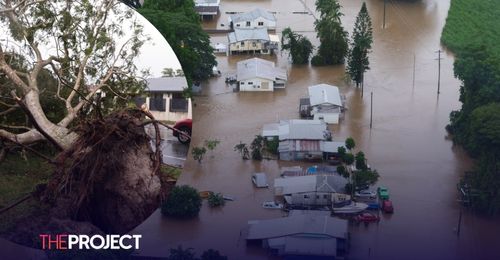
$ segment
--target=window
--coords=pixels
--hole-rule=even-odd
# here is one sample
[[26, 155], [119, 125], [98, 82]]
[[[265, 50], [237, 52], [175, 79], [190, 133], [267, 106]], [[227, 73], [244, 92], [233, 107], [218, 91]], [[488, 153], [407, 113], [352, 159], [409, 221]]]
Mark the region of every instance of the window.
[[166, 100], [164, 99], [162, 94], [158, 94], [156, 93], [152, 95], [149, 100], [149, 110], [154, 111], [166, 111]]
[[253, 85], [253, 82], [248, 82], [248, 85]]
[[237, 27], [240, 27], [240, 24], [236, 24]]
[[254, 41], [252, 44], [252, 47], [256, 47], [256, 43]]
[[242, 81], [241, 80], [240, 85], [245, 85], [245, 83], [246, 82]]
[[241, 46], [243, 47], [244, 46], [244, 42], [241, 42]]
[[304, 200], [305, 199], [309, 199], [309, 195], [303, 195]]
[[170, 101], [170, 106], [169, 111], [172, 112], [188, 112], [188, 107], [189, 101], [185, 98], [184, 98], [182, 93], [174, 93], [173, 95], [172, 93], [172, 98]]
[[247, 21], [246, 24], [247, 27], [250, 27], [251, 23], [250, 21]]
[[320, 199], [320, 196], [318, 195], [316, 195], [316, 199]]
[[324, 199], [328, 199], [328, 195], [324, 194], [323, 197]]
[[259, 27], [260, 26], [263, 26], [264, 24], [264, 22], [260, 21], [262, 22], [258, 22]]

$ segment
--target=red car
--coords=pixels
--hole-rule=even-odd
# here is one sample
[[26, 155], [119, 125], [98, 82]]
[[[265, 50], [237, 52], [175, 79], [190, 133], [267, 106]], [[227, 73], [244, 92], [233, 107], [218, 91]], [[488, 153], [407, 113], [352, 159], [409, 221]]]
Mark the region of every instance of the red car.
[[380, 221], [380, 218], [378, 216], [371, 213], [363, 213], [354, 217], [354, 220], [359, 223], [359, 222], [363, 222], [367, 223], [372, 222], [376, 222]]
[[383, 203], [382, 204], [381, 209], [386, 213], [393, 213], [394, 210], [392, 202], [389, 200], [385, 200], [381, 202]]
[[173, 136], [177, 137], [179, 141], [183, 144], [187, 144], [190, 143], [191, 139], [192, 127], [192, 119], [182, 119], [184, 120], [177, 121], [173, 127], [174, 128], [173, 132]]

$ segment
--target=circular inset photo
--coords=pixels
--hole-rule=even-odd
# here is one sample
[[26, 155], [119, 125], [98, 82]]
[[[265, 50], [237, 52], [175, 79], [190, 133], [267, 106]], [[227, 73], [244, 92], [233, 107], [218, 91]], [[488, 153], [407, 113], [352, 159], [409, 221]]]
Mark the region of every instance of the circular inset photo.
[[[129, 232], [152, 214], [168, 194], [181, 172], [188, 153], [192, 129], [191, 87], [173, 50], [159, 31], [147, 20], [132, 8], [119, 1], [102, 0], [88, 1], [1, 1], [0, 6], [0, 248], [2, 259], [16, 258], [77, 257], [95, 258], [106, 254], [117, 259], [139, 248], [139, 237], [128, 237]], [[118, 234], [114, 238], [104, 234]]]

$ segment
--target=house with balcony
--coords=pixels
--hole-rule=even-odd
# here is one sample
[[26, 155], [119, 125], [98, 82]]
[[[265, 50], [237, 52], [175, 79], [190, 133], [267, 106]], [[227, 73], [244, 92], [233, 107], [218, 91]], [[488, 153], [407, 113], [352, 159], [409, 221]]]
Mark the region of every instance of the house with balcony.
[[188, 118], [192, 118], [192, 106], [190, 98], [185, 98], [183, 94], [184, 90], [188, 87], [185, 77], [163, 77], [159, 78], [150, 78], [146, 80], [147, 85], [146, 90], [148, 96], [142, 100], [142, 102], [157, 120], [169, 121], [173, 122]]
[[228, 33], [228, 44], [229, 42], [228, 52], [229, 54], [242, 53], [272, 54], [278, 49], [279, 39], [278, 35], [269, 34], [266, 28], [244, 29], [235, 28], [234, 32]]
[[257, 8], [249, 12], [234, 14], [229, 17], [229, 23], [232, 29], [247, 29], [264, 28], [268, 30], [276, 30], [276, 20], [275, 16], [271, 13], [260, 8]]

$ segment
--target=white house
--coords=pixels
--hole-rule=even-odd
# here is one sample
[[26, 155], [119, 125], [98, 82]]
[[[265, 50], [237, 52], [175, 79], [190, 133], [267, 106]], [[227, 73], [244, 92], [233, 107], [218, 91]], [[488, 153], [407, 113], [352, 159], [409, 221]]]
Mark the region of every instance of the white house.
[[277, 50], [279, 42], [279, 37], [276, 35], [269, 35], [267, 29], [263, 28], [258, 28], [256, 29], [236, 29], [232, 32], [228, 33], [228, 40], [229, 44], [228, 53], [232, 54], [236, 52], [249, 52], [265, 54], [270, 54]]
[[239, 85], [239, 91], [274, 91], [275, 88], [284, 88], [287, 78], [286, 70], [278, 68], [276, 68], [273, 62], [258, 58], [254, 58], [237, 62], [237, 72], [236, 79]]
[[188, 118], [192, 118], [192, 108], [191, 99], [183, 97], [183, 92], [187, 87], [187, 82], [185, 77], [164, 77], [160, 78], [151, 78], [146, 80], [147, 84], [146, 90], [149, 94], [144, 103], [148, 109], [157, 120], [172, 121], [177, 121]]
[[195, 0], [195, 10], [202, 18], [207, 17], [212, 18], [216, 16], [218, 14], [220, 5], [220, 0]]
[[235, 14], [230, 16], [229, 19], [230, 26], [233, 28], [247, 29], [264, 28], [271, 30], [276, 30], [276, 20], [275, 16], [271, 13], [259, 8], [257, 8], [249, 12]]
[[[310, 116], [317, 120], [324, 120], [328, 124], [338, 124], [340, 119], [341, 114], [344, 107], [343, 103], [338, 87], [326, 84], [318, 84], [320, 85], [315, 85], [308, 88], [310, 110]], [[301, 103], [301, 112], [303, 108]]]

